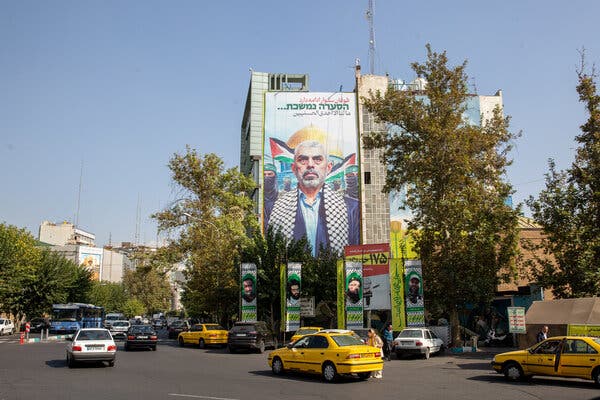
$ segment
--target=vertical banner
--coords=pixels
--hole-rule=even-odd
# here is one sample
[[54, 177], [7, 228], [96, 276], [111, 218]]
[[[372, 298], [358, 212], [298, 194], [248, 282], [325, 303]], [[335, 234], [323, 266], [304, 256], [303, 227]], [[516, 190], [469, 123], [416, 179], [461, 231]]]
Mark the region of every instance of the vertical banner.
[[526, 333], [525, 307], [507, 307], [507, 311], [509, 323], [509, 333]]
[[342, 259], [338, 259], [336, 264], [337, 270], [336, 269], [337, 281], [337, 325], [338, 329], [345, 329], [345, 291], [344, 268], [344, 262]]
[[406, 327], [404, 296], [404, 268], [402, 259], [390, 259], [390, 278], [391, 300], [391, 311], [393, 330], [396, 331], [400, 331]]
[[255, 322], [257, 319], [257, 298], [256, 300], [257, 292], [257, 268], [255, 263], [241, 263], [241, 295], [242, 299], [241, 304], [241, 321], [246, 322]]
[[300, 326], [300, 313], [301, 307], [300, 303], [301, 283], [301, 273], [302, 263], [290, 262], [287, 266], [286, 295], [286, 332], [299, 330]]
[[354, 329], [363, 328], [363, 289], [362, 262], [346, 261], [345, 268], [346, 277], [345, 275], [346, 319], [346, 329]]
[[280, 332], [286, 332], [286, 326], [283, 322], [287, 320], [286, 315], [286, 281], [287, 277], [286, 272], [286, 265], [281, 263], [280, 268], [280, 305], [281, 315]]
[[405, 292], [406, 312], [407, 326], [425, 326], [423, 292], [421, 260], [407, 260], [405, 263]]
[[363, 285], [362, 289], [363, 299], [363, 305], [365, 310], [390, 310], [390, 284], [389, 269], [390, 247], [387, 242], [382, 244], [368, 244], [362, 245], [346, 246], [344, 250], [346, 260], [355, 261], [361, 261], [363, 268]]

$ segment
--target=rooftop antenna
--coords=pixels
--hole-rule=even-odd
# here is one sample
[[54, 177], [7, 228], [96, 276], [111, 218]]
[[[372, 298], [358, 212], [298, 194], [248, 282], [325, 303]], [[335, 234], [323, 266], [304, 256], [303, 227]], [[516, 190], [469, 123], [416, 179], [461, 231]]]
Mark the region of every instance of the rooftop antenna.
[[374, 75], [375, 51], [375, 43], [374, 24], [373, 20], [374, 14], [374, 0], [369, 0], [369, 7], [366, 13], [366, 17], [368, 21], [369, 25], [369, 54], [370, 70], [370, 74]]
[[75, 220], [75, 226], [78, 227], [79, 225], [80, 203], [82, 189], [83, 164], [83, 160], [82, 158], [81, 163], [80, 177], [78, 190], [77, 205]]

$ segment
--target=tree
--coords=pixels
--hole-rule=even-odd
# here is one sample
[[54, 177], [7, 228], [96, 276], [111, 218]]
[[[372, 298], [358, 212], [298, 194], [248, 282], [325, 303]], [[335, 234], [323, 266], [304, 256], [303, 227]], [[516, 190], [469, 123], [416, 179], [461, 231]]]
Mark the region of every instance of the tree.
[[201, 155], [187, 146], [185, 154], [174, 154], [169, 163], [175, 185], [180, 190], [181, 196], [175, 205], [153, 215], [158, 221], [159, 229], [178, 233], [178, 237], [169, 247], [186, 265], [185, 275], [186, 279], [182, 301], [191, 316], [206, 316], [224, 324], [232, 315], [237, 314], [240, 252], [251, 243], [250, 237], [257, 231], [258, 225], [253, 209], [253, 204], [249, 195], [255, 187], [253, 180], [240, 173], [236, 168], [225, 169], [222, 160], [214, 154]]
[[385, 95], [374, 93], [364, 104], [377, 118], [392, 128], [386, 133], [373, 133], [363, 139], [366, 149], [382, 149], [382, 161], [387, 167], [385, 191], [398, 191], [406, 187], [407, 195], [403, 205], [412, 211], [413, 217], [408, 226], [415, 238], [415, 245], [422, 261], [426, 294], [433, 307], [439, 306], [450, 314], [455, 344], [460, 339], [458, 313], [465, 304], [490, 301], [499, 282], [500, 270], [514, 269], [518, 231], [517, 226], [518, 210], [513, 210], [504, 203], [512, 191], [511, 186], [501, 178], [510, 162], [506, 156], [511, 149], [510, 142], [517, 137], [509, 131], [509, 118], [504, 118], [500, 109], [496, 108], [491, 118], [478, 126], [467, 123], [463, 118], [468, 97], [466, 63], [450, 68], [445, 52], [436, 54], [427, 44], [427, 60], [424, 64], [412, 63], [412, 69], [427, 82], [424, 92], [388, 90]]
[[580, 101], [584, 103], [589, 116], [585, 124], [580, 127], [582, 133], [575, 137], [578, 144], [575, 160], [567, 171], [557, 171], [554, 160], [549, 159], [549, 171], [546, 175], [546, 188], [541, 191], [538, 198], [530, 197], [526, 203], [532, 211], [534, 220], [541, 225], [545, 236], [539, 245], [529, 244], [528, 248], [533, 251], [534, 257], [531, 263], [533, 277], [541, 286], [552, 289], [554, 296], [561, 298], [595, 296], [600, 295], [600, 96], [597, 91], [594, 67], [590, 73], [586, 73], [584, 53], [582, 50], [580, 67], [577, 72], [578, 84], [576, 88]]
[[110, 282], [94, 282], [91, 289], [89, 298], [92, 304], [103, 307], [106, 312], [121, 312], [127, 299], [124, 285], [122, 283]]
[[150, 315], [156, 312], [167, 310], [170, 306], [171, 292], [170, 286], [164, 274], [162, 274], [154, 268], [144, 268], [139, 266], [133, 271], [129, 270], [124, 272], [123, 279], [123, 283], [127, 297], [138, 300], [144, 307], [144, 313]]
[[124, 303], [122, 311], [124, 315], [128, 318], [132, 318], [136, 316], [141, 316], [145, 311], [145, 307], [143, 303], [139, 300], [134, 298], [130, 298]]

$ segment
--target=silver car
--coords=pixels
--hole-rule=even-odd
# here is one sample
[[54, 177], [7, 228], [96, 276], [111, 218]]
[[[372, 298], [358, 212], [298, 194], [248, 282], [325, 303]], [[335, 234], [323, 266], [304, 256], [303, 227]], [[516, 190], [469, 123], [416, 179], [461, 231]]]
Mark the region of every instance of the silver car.
[[110, 331], [115, 340], [123, 339], [124, 340], [127, 336], [127, 332], [131, 326], [131, 322], [123, 320], [119, 320], [117, 321], [112, 321]]
[[115, 365], [117, 347], [110, 332], [106, 329], [100, 328], [83, 328], [78, 331], [71, 337], [67, 339], [69, 342], [66, 349], [66, 360], [69, 368], [74, 367], [77, 362], [102, 362], [106, 361], [110, 367]]

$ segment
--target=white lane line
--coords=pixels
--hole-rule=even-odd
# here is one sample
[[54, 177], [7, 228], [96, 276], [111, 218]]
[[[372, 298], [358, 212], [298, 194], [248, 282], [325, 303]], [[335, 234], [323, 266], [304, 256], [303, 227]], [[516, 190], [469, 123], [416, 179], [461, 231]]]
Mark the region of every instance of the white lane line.
[[169, 393], [168, 395], [170, 396], [183, 397], [213, 400], [237, 400], [239, 399], [225, 398], [207, 396], [194, 395], [184, 394]]

